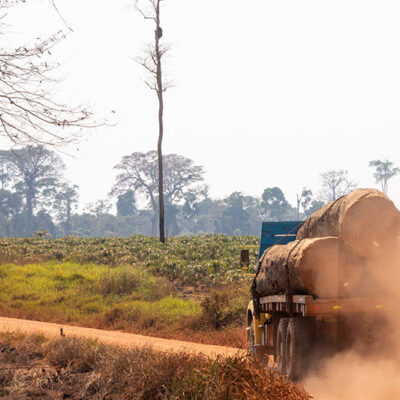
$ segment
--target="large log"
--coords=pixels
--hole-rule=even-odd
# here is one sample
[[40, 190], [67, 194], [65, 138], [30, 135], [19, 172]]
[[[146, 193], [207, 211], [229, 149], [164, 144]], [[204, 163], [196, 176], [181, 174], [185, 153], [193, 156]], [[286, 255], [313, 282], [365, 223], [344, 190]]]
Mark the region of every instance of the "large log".
[[350, 295], [352, 290], [359, 284], [362, 275], [364, 259], [354, 254], [344, 246], [339, 238], [333, 237], [306, 239], [291, 242], [286, 245], [276, 245], [266, 250], [260, 260], [261, 264], [260, 271], [255, 280], [255, 291], [258, 296], [263, 296], [284, 293], [289, 286], [294, 293], [301, 294], [312, 294], [324, 298], [345, 297]]
[[390, 199], [381, 192], [375, 189], [357, 189], [349, 194], [340, 198], [334, 202], [329, 203], [321, 209], [315, 212], [304, 222], [297, 235], [297, 239], [331, 236], [340, 237], [344, 243], [352, 249], [352, 251], [363, 257], [374, 257], [384, 252], [385, 248], [389, 248], [400, 233], [400, 213]]
[[381, 297], [394, 297], [392, 296], [400, 297], [400, 239], [397, 239], [394, 245], [377, 257], [369, 260], [367, 265], [369, 274], [369, 279], [365, 284], [365, 292], [372, 293]]

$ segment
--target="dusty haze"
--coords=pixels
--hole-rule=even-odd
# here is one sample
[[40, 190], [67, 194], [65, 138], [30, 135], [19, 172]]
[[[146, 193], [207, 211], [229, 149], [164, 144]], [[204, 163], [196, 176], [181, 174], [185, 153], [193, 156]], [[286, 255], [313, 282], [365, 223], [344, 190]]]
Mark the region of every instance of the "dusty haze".
[[[400, 237], [397, 243], [383, 255], [369, 261], [373, 266], [375, 277], [378, 270], [381, 269], [379, 282], [370, 277], [365, 277], [362, 292], [369, 293], [376, 298], [376, 303], [380, 304], [384, 298], [389, 299], [390, 310], [382, 310], [387, 320], [388, 324], [384, 331], [384, 340], [378, 344], [383, 346], [378, 350], [374, 350], [372, 346], [364, 343], [355, 345], [355, 348], [340, 354], [326, 361], [313, 373], [305, 379], [305, 387], [317, 400], [396, 400], [400, 398], [400, 345], [399, 341], [400, 333], [400, 320], [398, 316], [400, 307], [400, 293], [399, 289], [400, 275]], [[380, 327], [374, 325], [375, 329]]]

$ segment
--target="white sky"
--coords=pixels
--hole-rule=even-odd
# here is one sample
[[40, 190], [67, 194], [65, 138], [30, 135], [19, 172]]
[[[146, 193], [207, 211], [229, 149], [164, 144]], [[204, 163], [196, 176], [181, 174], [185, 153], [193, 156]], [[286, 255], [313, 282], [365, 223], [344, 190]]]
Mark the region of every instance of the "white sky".
[[[204, 166], [211, 197], [222, 197], [238, 190], [258, 197], [266, 187], [280, 186], [292, 204], [303, 185], [318, 191], [320, 185], [319, 174], [329, 169], [347, 169], [351, 177], [364, 187], [376, 187], [368, 162], [372, 159], [386, 157], [400, 165], [400, 23], [400, 1], [338, 0], [288, 0], [284, 1], [254, 0], [245, 2], [236, 0], [165, 0], [162, 18], [163, 39], [172, 45], [172, 56], [166, 67], [177, 86], [166, 94], [166, 119], [164, 152], [181, 154]], [[157, 137], [156, 97], [143, 83], [145, 73], [133, 60], [153, 37], [153, 27], [131, 8], [128, 0], [56, 0], [59, 10], [74, 30], [57, 51], [66, 78], [62, 92], [66, 99], [93, 104], [100, 118], [116, 110], [116, 125], [110, 128], [103, 127], [87, 135], [75, 157], [67, 159], [67, 178], [79, 185], [82, 205], [106, 197], [115, 180], [114, 166], [124, 154], [155, 149]], [[21, 12], [10, 15], [13, 31], [48, 33], [63, 26], [47, 0], [22, 5]], [[400, 206], [400, 177], [390, 180], [389, 194]]]

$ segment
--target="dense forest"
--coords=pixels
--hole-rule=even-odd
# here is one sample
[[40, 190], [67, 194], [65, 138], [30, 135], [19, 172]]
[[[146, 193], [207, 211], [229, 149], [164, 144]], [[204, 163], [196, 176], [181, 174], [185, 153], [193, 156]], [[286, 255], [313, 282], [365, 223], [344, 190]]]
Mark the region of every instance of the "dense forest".
[[[36, 234], [57, 237], [68, 235], [90, 236], [128, 236], [136, 234], [156, 235], [158, 218], [157, 177], [157, 152], [141, 153], [137, 152], [124, 157], [115, 166], [117, 173], [115, 185], [111, 188], [109, 197], [85, 206], [83, 212], [78, 213], [79, 188], [75, 185], [67, 182], [63, 175], [65, 168], [63, 161], [57, 153], [39, 144], [0, 152], [0, 236], [22, 237]], [[230, 235], [258, 234], [261, 220], [296, 220], [301, 219], [323, 203], [314, 199], [311, 190], [303, 189], [296, 207], [290, 205], [281, 189], [277, 187], [266, 188], [259, 198], [245, 195], [237, 191], [222, 199], [210, 199], [205, 181], [202, 167], [194, 164], [192, 160], [175, 154], [168, 154], [164, 158], [166, 227], [169, 236], [192, 233], [223, 233]], [[143, 206], [138, 206], [138, 198]], [[116, 214], [110, 211], [116, 208]]]
[[[146, 153], [136, 152], [123, 157], [114, 167], [117, 172], [115, 183], [110, 189], [108, 198], [87, 205], [78, 213], [79, 187], [66, 181], [64, 175], [65, 166], [60, 156], [53, 150], [40, 145], [0, 151], [0, 236], [26, 237], [35, 234], [54, 237], [73, 235], [88, 237], [111, 236], [127, 236], [138, 234], [157, 236], [158, 225], [158, 185], [157, 152], [151, 151]], [[302, 220], [315, 210], [354, 188], [356, 184], [348, 178], [346, 170], [334, 170], [321, 174], [322, 186], [317, 195], [305, 187], [299, 191], [295, 205], [290, 204], [280, 187], [267, 187], [259, 197], [252, 197], [236, 191], [223, 199], [213, 199], [209, 197], [202, 166], [196, 165], [188, 158], [173, 153], [164, 156], [164, 174], [165, 218], [167, 234], [173, 236], [185, 234], [222, 233], [229, 235], [258, 235], [261, 221]]]

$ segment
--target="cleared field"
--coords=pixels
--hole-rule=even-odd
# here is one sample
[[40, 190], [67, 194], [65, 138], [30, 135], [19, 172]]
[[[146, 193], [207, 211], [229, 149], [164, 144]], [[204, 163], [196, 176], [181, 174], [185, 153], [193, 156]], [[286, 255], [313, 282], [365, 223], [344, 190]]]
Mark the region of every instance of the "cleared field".
[[215, 235], [170, 237], [166, 245], [161, 244], [156, 237], [134, 236], [127, 238], [81, 238], [72, 236], [58, 239], [47, 239], [35, 237], [21, 239], [11, 238], [0, 239], [0, 264], [11, 263], [17, 264], [40, 263], [48, 261], [69, 262], [80, 264], [93, 264], [114, 266], [127, 265], [140, 266], [155, 275], [165, 277], [170, 280], [197, 286], [211, 286], [238, 282], [246, 278], [240, 269], [240, 249], [250, 245], [251, 258], [256, 264], [258, 238], [251, 236], [228, 237], [222, 234]]
[[156, 238], [143, 237], [91, 239], [70, 237], [55, 240], [36, 237], [23, 239], [9, 238], [0, 239], [0, 312], [2, 316], [70, 324], [105, 329], [114, 329], [155, 336], [237, 347], [246, 347], [243, 327], [243, 316], [249, 297], [250, 276], [243, 273], [239, 267], [240, 250], [245, 247], [249, 248], [255, 262], [258, 239], [250, 236], [242, 237], [228, 237], [224, 235], [206, 235], [170, 238], [166, 245], [160, 244]]

